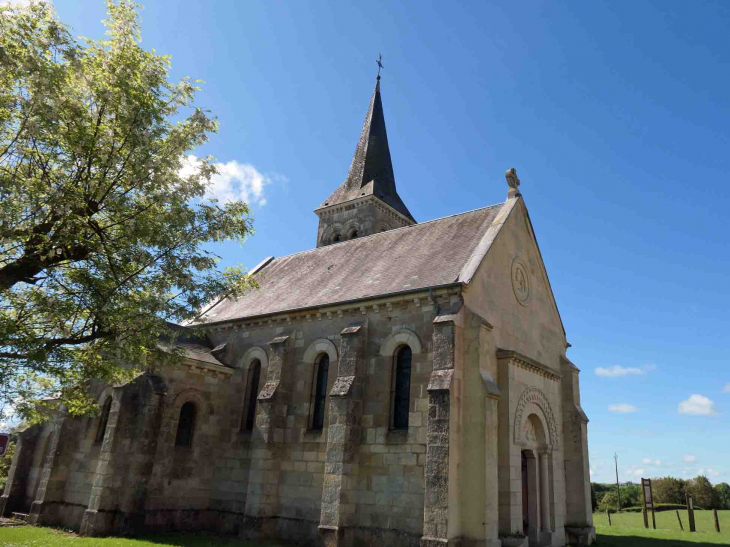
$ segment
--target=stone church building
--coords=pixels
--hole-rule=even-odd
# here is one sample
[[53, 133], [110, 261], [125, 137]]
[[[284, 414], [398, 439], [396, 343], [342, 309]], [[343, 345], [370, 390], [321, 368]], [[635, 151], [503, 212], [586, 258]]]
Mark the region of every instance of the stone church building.
[[236, 300], [222, 300], [205, 311], [207, 338], [195, 338], [182, 327], [176, 343], [186, 351], [183, 365], [141, 375], [126, 385], [93, 387], [101, 411], [97, 417], [73, 418], [61, 411], [50, 421], [22, 432], [0, 507], [1, 513], [27, 512], [32, 523], [65, 526], [87, 535], [132, 534], [165, 530], [207, 530], [246, 537], [273, 537], [328, 546], [378, 545], [439, 546], [562, 545], [593, 540], [586, 417], [580, 406], [579, 371], [565, 355], [569, 346], [515, 170], [507, 171], [506, 202], [418, 224], [397, 191], [386, 132], [379, 75], [347, 179], [314, 210], [320, 220], [314, 249], [279, 258], [268, 257], [255, 268], [261, 288]]

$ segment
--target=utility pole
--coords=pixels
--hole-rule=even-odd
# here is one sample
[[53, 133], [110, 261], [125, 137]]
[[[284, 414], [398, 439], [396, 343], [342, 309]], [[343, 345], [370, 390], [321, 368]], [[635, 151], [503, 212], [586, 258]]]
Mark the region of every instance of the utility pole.
[[619, 483], [618, 468], [617, 463], [618, 457], [616, 453], [615, 452], [614, 458], [615, 458], [616, 480], [617, 493], [618, 507], [618, 511], [622, 510], [621, 509], [620, 487]]

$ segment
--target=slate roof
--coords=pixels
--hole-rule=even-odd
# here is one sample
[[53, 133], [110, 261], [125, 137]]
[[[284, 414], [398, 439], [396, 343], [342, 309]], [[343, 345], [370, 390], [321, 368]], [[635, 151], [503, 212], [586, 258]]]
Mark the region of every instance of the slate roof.
[[[206, 363], [226, 367], [226, 365], [214, 357], [211, 353], [211, 349], [202, 345], [185, 342], [177, 343], [173, 347], [182, 349], [183, 355], [185, 358]], [[158, 342], [158, 346], [164, 351], [169, 352], [172, 348], [171, 344], [164, 342]]]
[[182, 325], [167, 322], [168, 327], [178, 332], [174, 345], [167, 336], [161, 336], [158, 342], [158, 346], [164, 351], [170, 351], [173, 347], [182, 349], [183, 354], [186, 358], [220, 366], [227, 366], [216, 358], [213, 354], [214, 350], [213, 345], [207, 335], [200, 336], [195, 334], [188, 328]]
[[218, 322], [339, 303], [405, 291], [440, 286], [461, 281], [460, 277], [485, 234], [497, 216], [503, 203], [444, 218], [379, 233], [271, 260], [259, 272], [260, 288], [236, 300], [226, 299], [212, 306], [205, 314], [207, 322]]
[[393, 168], [389, 148], [380, 91], [380, 77], [378, 77], [375, 88], [347, 178], [318, 208], [322, 208], [346, 202], [363, 196], [374, 195], [403, 215], [415, 222], [414, 218], [397, 193]]

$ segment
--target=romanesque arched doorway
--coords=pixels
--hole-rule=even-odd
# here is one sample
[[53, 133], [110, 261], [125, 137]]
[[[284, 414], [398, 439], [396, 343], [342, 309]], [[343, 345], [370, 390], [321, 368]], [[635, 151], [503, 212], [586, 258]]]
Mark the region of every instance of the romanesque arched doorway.
[[550, 470], [552, 466], [551, 453], [546, 432], [541, 419], [535, 412], [526, 417], [524, 428], [524, 442], [525, 448], [521, 451], [523, 532], [528, 536], [530, 547], [543, 544], [543, 537], [550, 534], [552, 526], [552, 517], [553, 509], [551, 501], [552, 478]]

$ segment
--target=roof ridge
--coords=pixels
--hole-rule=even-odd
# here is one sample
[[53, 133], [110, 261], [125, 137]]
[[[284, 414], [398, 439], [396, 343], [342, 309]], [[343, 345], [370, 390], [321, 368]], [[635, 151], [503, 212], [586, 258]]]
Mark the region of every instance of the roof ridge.
[[467, 211], [450, 215], [411, 225], [391, 229], [384, 232], [379, 232], [356, 238], [317, 248], [301, 251], [280, 257], [277, 257], [270, 261], [255, 273], [259, 273], [264, 270], [271, 264], [283, 259], [331, 248], [335, 245], [339, 246], [345, 244], [355, 241], [359, 241], [374, 237], [381, 236], [408, 229], [415, 229], [419, 227], [428, 225], [432, 223], [484, 210], [503, 206], [505, 202], [499, 203], [477, 208]]

